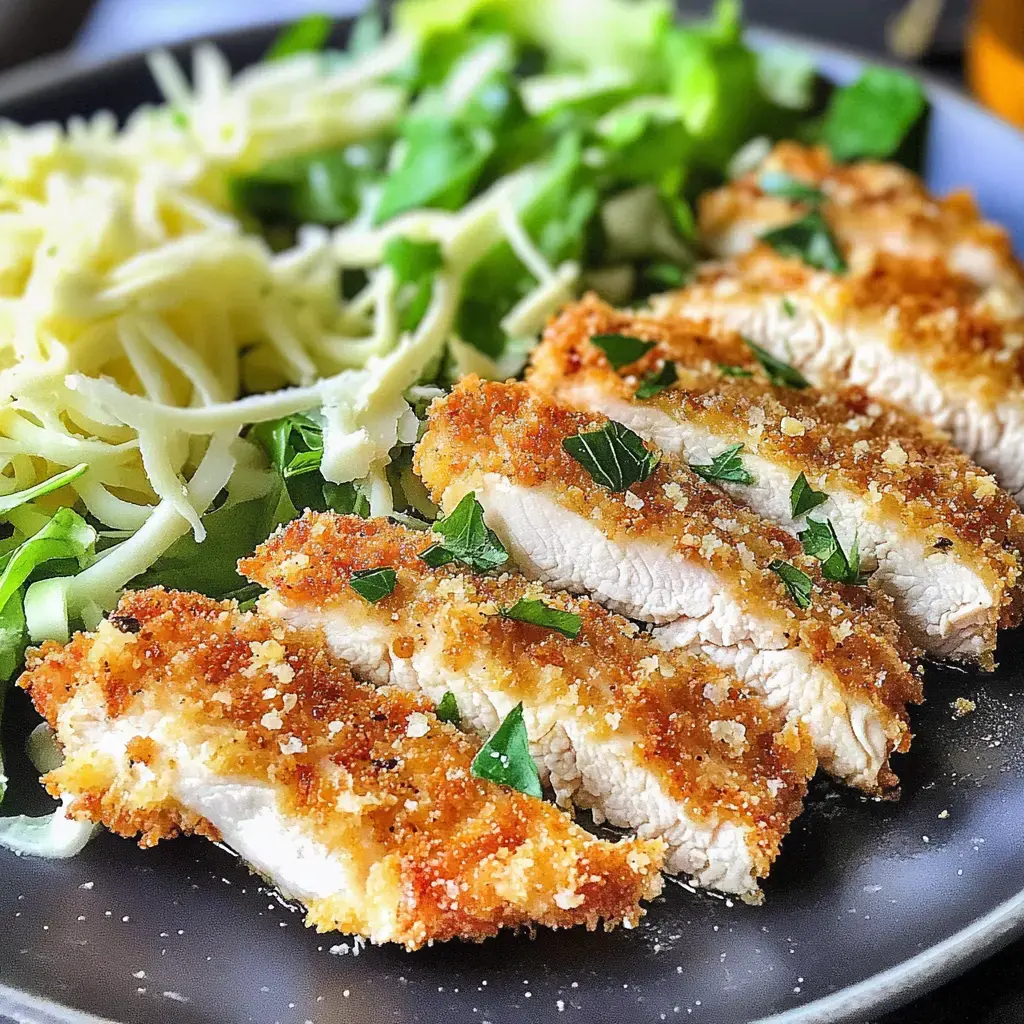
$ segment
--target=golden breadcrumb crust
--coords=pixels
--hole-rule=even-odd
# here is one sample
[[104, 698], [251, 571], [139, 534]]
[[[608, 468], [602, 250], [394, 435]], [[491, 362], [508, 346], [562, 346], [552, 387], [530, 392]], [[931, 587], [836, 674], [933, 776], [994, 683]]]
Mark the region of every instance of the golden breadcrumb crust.
[[[286, 607], [315, 607], [320, 613], [340, 608], [350, 629], [369, 619], [392, 632], [392, 654], [405, 660], [429, 651], [452, 677], [481, 675], [513, 700], [555, 717], [574, 716], [599, 738], [632, 740], [638, 757], [695, 820], [733, 820], [752, 829], [751, 850], [759, 875], [765, 875], [791, 822], [801, 810], [807, 781], [817, 766], [808, 738], [740, 685], [735, 676], [684, 653], [662, 651], [640, 634], [634, 624], [587, 599], [551, 592], [515, 573], [486, 577], [452, 565], [431, 570], [418, 555], [431, 544], [433, 536], [375, 519], [308, 513], [271, 538], [239, 566], [246, 575], [269, 588]], [[573, 640], [548, 629], [501, 617], [500, 609], [513, 607], [520, 598], [541, 599], [546, 605], [575, 613], [581, 619], [581, 631]], [[373, 605], [361, 598], [345, 583], [355, 571], [385, 566], [397, 570], [396, 590]], [[715, 723], [737, 723], [743, 727], [742, 750], [714, 738]]]
[[[679, 384], [642, 402], [676, 419], [691, 421], [796, 473], [802, 470], [815, 490], [846, 489], [866, 497], [871, 518], [897, 528], [967, 564], [984, 580], [998, 607], [1000, 627], [1018, 625], [1021, 615], [1021, 552], [1024, 547], [1024, 516], [1011, 496], [999, 488], [978, 489], [978, 481], [989, 475], [923, 420], [867, 395], [859, 387], [827, 391], [772, 386], [739, 334], [696, 321], [619, 312], [591, 295], [554, 317], [532, 358], [528, 383], [568, 403], [591, 386], [624, 401], [633, 401], [639, 379], [671, 360], [677, 365]], [[602, 350], [589, 342], [594, 335], [618, 333], [657, 343], [640, 359], [615, 371]], [[754, 376], [737, 377], [722, 373], [721, 365], [743, 366]]]
[[[156, 590], [126, 594], [113, 617], [94, 634], [78, 634], [65, 648], [50, 642], [28, 656], [28, 670], [19, 681], [57, 733], [68, 760], [44, 779], [52, 794], [74, 794], [73, 815], [101, 822], [122, 835], [140, 834], [143, 847], [183, 831], [219, 838], [215, 827], [181, 807], [172, 796], [175, 745], [142, 734], [128, 744], [128, 763], [118, 766], [79, 739], [74, 725], [80, 716], [94, 714], [106, 730], [121, 720], [158, 715], [172, 740], [197, 753], [201, 743], [207, 765], [218, 775], [273, 785], [281, 812], [333, 852], [363, 864], [368, 878], [392, 878], [397, 907], [390, 937], [412, 949], [437, 939], [483, 939], [506, 927], [636, 922], [642, 913], [637, 903], [659, 892], [663, 844], [632, 839], [613, 844], [592, 838], [554, 806], [471, 776], [470, 763], [480, 744], [437, 719], [429, 702], [409, 693], [361, 684], [314, 639], [207, 597]], [[339, 878], [339, 895], [309, 901], [308, 922], [320, 929], [374, 933], [370, 923], [381, 908], [359, 908], [365, 892], [350, 893]], [[132, 772], [141, 762], [163, 783], [139, 806]]]
[[947, 262], [954, 247], [963, 246], [984, 251], [994, 270], [992, 278], [1018, 291], [1024, 289], [1024, 273], [1014, 255], [1010, 238], [1004, 228], [981, 219], [978, 209], [968, 191], [957, 191], [939, 200], [930, 194], [919, 176], [893, 163], [861, 161], [850, 164], [834, 163], [826, 147], [809, 147], [790, 141], [780, 142], [758, 168], [716, 190], [703, 194], [699, 206], [699, 228], [713, 250], [736, 224], [753, 224], [761, 231], [791, 222], [806, 211], [806, 204], [765, 194], [759, 183], [763, 171], [781, 171], [821, 190], [826, 196], [822, 212], [845, 248], [890, 249], [927, 260], [939, 259]]
[[[1002, 316], [988, 304], [986, 293], [967, 278], [950, 270], [940, 260], [925, 260], [878, 252], [842, 276], [816, 271], [795, 258], [783, 257], [763, 243], [734, 260], [705, 264], [693, 285], [654, 300], [657, 315], [716, 319], [727, 308], [761, 306], [787, 301], [796, 316], [819, 316], [832, 330], [857, 330], [886, 345], [891, 351], [917, 360], [928, 373], [945, 386], [984, 405], [1024, 398], [1024, 318]], [[837, 366], [827, 382], [841, 386], [844, 368]]]
[[[742, 604], [783, 625], [793, 644], [833, 668], [846, 687], [867, 694], [874, 704], [886, 706], [905, 723], [907, 703], [921, 700], [921, 683], [909, 664], [915, 653], [887, 611], [891, 603], [863, 587], [837, 585], [822, 578], [817, 561], [804, 555], [798, 541], [777, 527], [736, 504], [720, 491], [703, 482], [677, 459], [665, 456], [647, 480], [629, 488], [636, 502], [603, 488], [561, 447], [564, 438], [605, 425], [605, 417], [575, 411], [538, 396], [525, 383], [496, 384], [468, 376], [445, 398], [435, 400], [430, 410], [428, 428], [416, 451], [417, 468], [437, 502], [452, 482], [471, 490], [473, 480], [492, 472], [526, 487], [544, 488], [566, 507], [620, 541], [657, 541], [670, 546], [681, 556], [715, 570], [724, 587]], [[813, 579], [810, 608], [798, 609], [778, 575], [767, 567], [775, 558], [788, 561]]]

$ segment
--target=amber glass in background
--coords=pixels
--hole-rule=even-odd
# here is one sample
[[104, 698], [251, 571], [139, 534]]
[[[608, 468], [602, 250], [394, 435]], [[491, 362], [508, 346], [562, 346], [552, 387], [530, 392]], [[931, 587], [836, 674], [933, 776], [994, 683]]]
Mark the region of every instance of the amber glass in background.
[[970, 86], [980, 100], [1003, 117], [1024, 127], [1024, 0], [978, 0], [969, 34], [967, 50], [967, 75]]

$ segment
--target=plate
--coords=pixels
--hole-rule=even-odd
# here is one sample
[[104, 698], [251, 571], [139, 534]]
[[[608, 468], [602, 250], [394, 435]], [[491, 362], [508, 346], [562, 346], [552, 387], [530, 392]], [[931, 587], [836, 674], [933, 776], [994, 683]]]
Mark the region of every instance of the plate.
[[[364, 948], [342, 935], [319, 936], [303, 927], [300, 913], [277, 897], [226, 852], [201, 841], [180, 840], [144, 853], [127, 841], [103, 834], [72, 862], [53, 862], [0, 855], [0, 920], [4, 931], [0, 1007], [20, 1021], [89, 1020], [80, 1011], [118, 1020], [173, 1024], [485, 1021], [526, 1023], [573, 1020], [730, 1022], [768, 1018], [777, 1023], [854, 1020], [900, 1005], [963, 970], [1024, 930], [1024, 729], [1024, 634], [1008, 634], [999, 651], [1000, 670], [988, 676], [931, 668], [927, 678], [928, 704], [914, 712], [914, 751], [898, 760], [904, 795], [899, 803], [875, 802], [818, 782], [765, 888], [767, 900], [759, 909], [669, 883], [638, 929], [605, 934], [540, 932], [535, 938], [505, 935], [478, 946], [451, 943], [410, 955], [396, 948]], [[1024, 246], [1024, 138], [949, 88], [929, 83], [934, 106], [926, 165], [929, 183], [939, 192], [970, 186], [989, 215], [1006, 223]], [[0, 84], [0, 113], [28, 122], [110, 107], [120, 115], [157, 96], [140, 57], [134, 56], [90, 68], [51, 61], [13, 74]], [[859, 57], [791, 37], [753, 32], [756, 39], [808, 48], [829, 76], [848, 81], [864, 63]], [[222, 41], [234, 64], [250, 62], [264, 51], [271, 29], [235, 34]], [[959, 718], [951, 705], [962, 696], [976, 703], [976, 711]], [[21, 693], [11, 700], [11, 720], [28, 713]]]

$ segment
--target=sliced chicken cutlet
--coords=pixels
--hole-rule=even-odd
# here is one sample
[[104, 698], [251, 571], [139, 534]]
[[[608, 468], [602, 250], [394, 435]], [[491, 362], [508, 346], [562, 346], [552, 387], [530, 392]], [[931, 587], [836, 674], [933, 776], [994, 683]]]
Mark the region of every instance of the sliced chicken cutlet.
[[[702, 196], [699, 209], [699, 224], [704, 241], [716, 256], [732, 257], [752, 249], [764, 232], [793, 223], [808, 212], [807, 197], [819, 200], [822, 213], [856, 266], [878, 251], [927, 261], [938, 260], [983, 288], [994, 288], [1002, 293], [999, 304], [1024, 314], [1024, 272], [1014, 256], [1009, 234], [1002, 227], [983, 220], [970, 194], [962, 190], [939, 200], [930, 194], [920, 177], [897, 164], [863, 160], [849, 164], [834, 163], [826, 147], [810, 147], [787, 141], [778, 143], [760, 166], [725, 186]], [[794, 178], [803, 189], [791, 187]]]
[[583, 443], [615, 452], [607, 438], [622, 431], [601, 416], [575, 411], [540, 397], [523, 384], [494, 384], [467, 377], [447, 398], [435, 400], [416, 456], [418, 469], [437, 502], [449, 513], [466, 493], [474, 492], [494, 530], [522, 571], [556, 588], [587, 593], [624, 615], [659, 625], [656, 636], [664, 647], [683, 647], [700, 652], [730, 670], [774, 707], [806, 724], [822, 766], [841, 779], [871, 792], [885, 791], [897, 781], [889, 768], [889, 754], [909, 747], [906, 703], [920, 699], [920, 682], [908, 663], [912, 651], [891, 619], [877, 611], [867, 587], [840, 587], [823, 580], [793, 538], [698, 479], [685, 465], [668, 456], [643, 480], [620, 492], [607, 488], [562, 447], [568, 438], [600, 432]]
[[[808, 520], [831, 523], [844, 553], [857, 548], [871, 586], [892, 597], [895, 614], [913, 642], [932, 656], [991, 665], [998, 628], [1018, 625], [1021, 615], [1021, 551], [1024, 546], [1024, 516], [1003, 490], [977, 488], [986, 474], [924, 422], [868, 397], [859, 388], [829, 392], [772, 385], [743, 339], [731, 332], [714, 333], [700, 323], [619, 313], [592, 296], [566, 310], [553, 321], [531, 359], [530, 385], [576, 408], [597, 412], [619, 421], [667, 453], [682, 457], [728, 494], [794, 535], [808, 531]], [[644, 385], [663, 376], [665, 387], [651, 395]], [[615, 335], [642, 343], [615, 349]]]
[[[453, 564], [433, 569], [420, 557], [432, 543], [432, 535], [377, 520], [309, 513], [272, 538], [240, 567], [250, 577], [271, 589], [261, 602], [264, 611], [300, 628], [322, 627], [329, 645], [364, 678], [420, 690], [435, 702], [454, 694], [463, 726], [487, 738], [517, 704], [522, 704], [527, 735], [542, 780], [552, 785], [559, 803], [592, 809], [596, 818], [667, 842], [666, 870], [688, 874], [700, 885], [750, 897], [757, 893], [757, 878], [766, 875], [796, 814], [817, 763], [803, 730], [749, 692], [733, 674], [679, 652], [662, 652], [631, 623], [586, 600], [551, 593], [516, 572], [487, 577]], [[359, 573], [389, 567], [398, 575], [392, 592], [373, 603], [365, 599], [347, 582]], [[513, 618], [516, 607], [568, 612], [555, 629]]]
[[1024, 331], [1024, 319], [1003, 319], [987, 307], [976, 285], [936, 261], [928, 263], [882, 254], [865, 267], [840, 275], [814, 270], [798, 259], [782, 256], [763, 245], [730, 263], [707, 265], [693, 286], [658, 298], [653, 304], [656, 315], [707, 319], [717, 326], [739, 332], [822, 387], [858, 386], [874, 397], [894, 403], [949, 434], [954, 444], [996, 478], [975, 474], [973, 490], [983, 497], [1002, 485], [1020, 504], [1024, 499]]
[[660, 891], [663, 844], [630, 839], [614, 844], [594, 839], [551, 804], [473, 777], [469, 769], [479, 744], [436, 718], [431, 703], [409, 693], [356, 683], [345, 665], [325, 651], [320, 641], [206, 597], [155, 590], [130, 594], [94, 634], [79, 634], [65, 647], [50, 643], [31, 655], [21, 682], [55, 731], [66, 760], [43, 779], [52, 795], [74, 797], [70, 812], [150, 845], [179, 833], [198, 833], [228, 845], [286, 896], [304, 903], [309, 924], [322, 931], [335, 929], [414, 948], [439, 939], [484, 939], [504, 927], [634, 924], [642, 914], [639, 903]]

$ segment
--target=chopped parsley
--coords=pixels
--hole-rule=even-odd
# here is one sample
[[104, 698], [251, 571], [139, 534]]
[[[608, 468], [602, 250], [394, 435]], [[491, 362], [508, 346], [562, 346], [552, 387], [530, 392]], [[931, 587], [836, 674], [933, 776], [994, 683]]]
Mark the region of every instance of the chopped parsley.
[[791, 516], [796, 519], [827, 501], [829, 497], [826, 493], [814, 490], [807, 481], [805, 474], [801, 472], [794, 482], [790, 492]]
[[810, 607], [811, 601], [810, 596], [812, 588], [812, 581], [807, 575], [790, 563], [783, 560], [775, 559], [769, 564], [768, 568], [778, 575], [784, 584], [789, 595], [796, 605], [801, 609], [806, 609]]
[[443, 722], [449, 723], [457, 727], [461, 725], [461, 716], [456, 698], [451, 691], [446, 691], [443, 695], [435, 710], [436, 717]]
[[582, 618], [577, 614], [550, 607], [538, 599], [520, 598], [513, 606], [500, 610], [500, 614], [504, 618], [534, 625], [538, 627], [555, 631], [569, 638], [574, 638], [579, 634], [582, 624]]
[[740, 455], [744, 445], [740, 443], [729, 447], [713, 458], [711, 464], [690, 464], [690, 469], [706, 480], [713, 482], [728, 482], [749, 485], [756, 482], [754, 477], [743, 467]]
[[435, 568], [456, 560], [477, 571], [485, 572], [500, 567], [508, 560], [508, 554], [496, 535], [485, 525], [482, 507], [475, 497], [475, 492], [470, 491], [462, 499], [449, 516], [434, 523], [432, 527], [433, 532], [440, 535], [445, 540], [430, 546], [419, 557], [431, 567]]
[[632, 484], [644, 481], [652, 474], [659, 461], [659, 455], [648, 450], [639, 436], [622, 424], [615, 421], [610, 421], [599, 429], [565, 438], [562, 443], [563, 449], [587, 470], [595, 482], [614, 492], [626, 491]]
[[784, 256], [802, 259], [806, 264], [814, 268], [842, 275], [848, 270], [847, 262], [829, 226], [819, 211], [813, 210], [794, 221], [763, 233], [760, 239]]
[[744, 341], [758, 361], [773, 385], [803, 389], [810, 386], [809, 381], [798, 371], [788, 364], [778, 359], [765, 349], [755, 343], [751, 339], [744, 337]]
[[651, 371], [642, 378], [635, 392], [635, 398], [642, 400], [649, 399], [660, 392], [673, 386], [678, 380], [678, 373], [674, 361], [667, 360], [659, 371]]
[[656, 343], [617, 333], [592, 335], [590, 341], [603, 352], [613, 367], [617, 371], [623, 367], [638, 360], [655, 347]]
[[807, 519], [807, 528], [798, 535], [806, 554], [820, 560], [822, 575], [828, 580], [854, 585], [862, 583], [858, 542], [855, 537], [849, 553], [844, 552], [831, 520], [820, 521]]
[[538, 771], [529, 749], [529, 740], [523, 717], [523, 706], [520, 701], [506, 716], [495, 733], [483, 746], [472, 761], [471, 770], [472, 776], [510, 787], [530, 796], [542, 797], [542, 790]]
[[396, 571], [392, 568], [385, 568], [381, 567], [353, 572], [349, 580], [350, 585], [358, 594], [371, 603], [375, 603], [391, 594], [395, 588], [397, 578]]
[[793, 302], [789, 297], [784, 296], [781, 301], [781, 307], [786, 316], [791, 319], [797, 315], [797, 308]]
[[753, 376], [752, 371], [741, 366], [722, 364], [718, 364], [718, 368], [724, 376], [736, 378], [748, 378]]
[[825, 200], [824, 193], [819, 189], [783, 171], [764, 171], [761, 175], [758, 183], [761, 190], [765, 195], [802, 202], [818, 204]]

